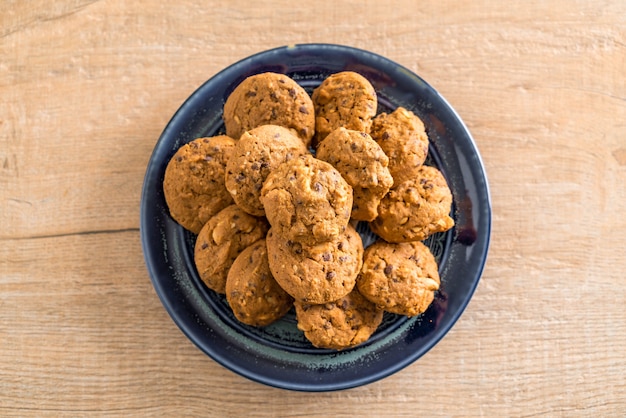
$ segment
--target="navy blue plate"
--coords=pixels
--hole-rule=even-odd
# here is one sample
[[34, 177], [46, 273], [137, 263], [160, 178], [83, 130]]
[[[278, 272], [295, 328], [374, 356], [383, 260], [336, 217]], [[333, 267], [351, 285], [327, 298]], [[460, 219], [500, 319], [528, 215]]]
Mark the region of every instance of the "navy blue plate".
[[[173, 117], [157, 142], [147, 168], [142, 192], [140, 230], [145, 259], [152, 282], [163, 304], [174, 321], [193, 343], [218, 363], [247, 378], [275, 387], [303, 391], [326, 391], [350, 388], [370, 383], [390, 375], [414, 362], [434, 346], [454, 325], [471, 299], [484, 267], [488, 250], [491, 222], [490, 196], [482, 162], [472, 137], [455, 111], [431, 86], [409, 70], [383, 57], [363, 50], [338, 45], [306, 44], [272, 49], [241, 60], [215, 75], [191, 95]], [[222, 117], [223, 105], [230, 92], [247, 76], [268, 71], [287, 74], [310, 92], [330, 74], [342, 71], [355, 71], [366, 77], [378, 91], [379, 111], [391, 111], [400, 105], [411, 110], [424, 120], [430, 140], [429, 163], [440, 168], [449, 182], [454, 201], [452, 215], [456, 223], [454, 230], [430, 238], [427, 242], [439, 262], [441, 287], [428, 311], [413, 319], [386, 313], [382, 325], [367, 342], [357, 347], [339, 352], [314, 348], [297, 328], [293, 311], [276, 323], [264, 328], [254, 328], [239, 323], [232, 314], [224, 298], [207, 289], [198, 277], [193, 261], [194, 235], [184, 230], [169, 215], [162, 191], [163, 176], [168, 161], [180, 146], [198, 137], [211, 136], [224, 132]], [[358, 229], [367, 245], [375, 238], [364, 223]]]

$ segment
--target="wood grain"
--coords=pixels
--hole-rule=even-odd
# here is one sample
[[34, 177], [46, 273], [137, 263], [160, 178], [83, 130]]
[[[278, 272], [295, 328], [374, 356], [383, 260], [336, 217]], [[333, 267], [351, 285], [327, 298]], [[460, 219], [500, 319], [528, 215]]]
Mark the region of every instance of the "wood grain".
[[[320, 1], [296, 6], [288, 0], [215, 2], [142, 0], [133, 2], [106, 0], [0, 1], [0, 368], [0, 416], [337, 416], [624, 416], [626, 412], [626, 256], [626, 3], [619, 1], [462, 2], [458, 1]], [[270, 47], [303, 42], [328, 42], [358, 46], [389, 57], [421, 75], [453, 105], [472, 132], [487, 168], [494, 212], [492, 242], [487, 267], [471, 304], [450, 333], [422, 359], [391, 377], [364, 387], [339, 392], [307, 394], [269, 388], [235, 375], [206, 357], [178, 330], [161, 305], [145, 270], [138, 231], [141, 184], [150, 153], [165, 125], [184, 100], [208, 78], [235, 61]]]

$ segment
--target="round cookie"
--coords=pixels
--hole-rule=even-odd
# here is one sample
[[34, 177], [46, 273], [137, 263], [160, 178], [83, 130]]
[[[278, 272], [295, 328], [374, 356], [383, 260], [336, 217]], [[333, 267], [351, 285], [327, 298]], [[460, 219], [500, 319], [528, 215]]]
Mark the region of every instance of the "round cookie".
[[352, 207], [352, 189], [337, 170], [329, 164], [310, 155], [303, 155], [279, 166], [269, 174], [261, 191], [261, 199], [269, 222], [277, 234], [289, 240], [310, 244], [331, 240], [339, 236], [345, 229], [348, 224]]
[[378, 208], [379, 215], [370, 225], [373, 232], [388, 242], [401, 242], [420, 241], [435, 233], [447, 231], [454, 226], [454, 220], [449, 216], [452, 202], [452, 195], [445, 179], [440, 171], [433, 167], [425, 165], [419, 168], [415, 178], [406, 181], [397, 185], [382, 199]]
[[370, 134], [374, 140], [378, 143], [389, 158], [389, 170], [396, 184], [415, 177], [419, 168], [424, 162], [428, 153], [429, 143], [423, 122], [412, 112], [404, 108], [400, 107], [389, 114], [383, 112], [373, 119]]
[[269, 173], [280, 164], [293, 158], [308, 152], [302, 141], [286, 128], [274, 125], [264, 125], [245, 132], [237, 141], [231, 157], [226, 166], [225, 182], [226, 188], [237, 205], [249, 214], [256, 216], [264, 216], [265, 212], [260, 199], [261, 189]]
[[434, 299], [434, 292], [439, 289], [440, 281], [437, 264], [430, 250], [420, 242], [416, 242], [392, 244], [382, 241], [378, 241], [370, 246], [365, 250], [363, 267], [357, 280], [357, 287], [361, 294], [380, 308], [391, 313], [410, 316], [415, 316], [425, 311]]
[[293, 305], [293, 298], [280, 287], [273, 277], [269, 268], [266, 243], [265, 239], [261, 239], [242, 251], [234, 261], [228, 273], [225, 290], [227, 300], [236, 318], [243, 323], [253, 326], [261, 327], [269, 325], [284, 316]]
[[237, 86], [225, 101], [223, 117], [227, 135], [238, 139], [244, 132], [262, 125], [279, 125], [293, 130], [308, 147], [314, 134], [315, 124], [314, 108], [311, 99], [306, 91], [292, 79], [285, 75], [269, 72], [250, 76]]
[[367, 133], [343, 128], [338, 128], [332, 132], [319, 144], [316, 154], [317, 158], [329, 163], [337, 169], [353, 190], [353, 203], [351, 217], [356, 220], [371, 221], [377, 217], [378, 213], [377, 209], [380, 201], [393, 185], [393, 179], [388, 168], [388, 158], [380, 147]]
[[374, 333], [382, 321], [384, 312], [360, 294], [356, 288], [348, 294], [336, 301], [318, 305], [299, 302], [294, 303], [297, 319], [297, 327], [304, 332], [305, 336], [315, 347], [339, 350], [355, 346], [364, 342]]
[[315, 128], [314, 145], [316, 146], [332, 131], [340, 127], [369, 133], [370, 127], [377, 110], [377, 96], [374, 88], [366, 78], [355, 72], [345, 71], [330, 75], [313, 91], [312, 99], [315, 110]]
[[219, 293], [225, 293], [225, 285], [230, 267], [241, 251], [258, 241], [264, 238], [268, 230], [268, 225], [264, 219], [251, 216], [235, 205], [230, 205], [211, 218], [201, 230], [196, 240], [194, 252], [194, 260], [198, 274], [207, 287]]
[[268, 260], [270, 268], [275, 279], [283, 289], [298, 301], [319, 304], [334, 301], [346, 295], [354, 288], [356, 279], [362, 265], [363, 247], [361, 238], [354, 228], [348, 226], [345, 232], [335, 240], [310, 246], [303, 245], [297, 242], [286, 240], [276, 233], [272, 227], [267, 235]]
[[169, 161], [164, 174], [163, 186], [164, 196], [172, 218], [186, 229], [197, 235], [208, 219], [234, 201], [226, 189], [224, 181], [225, 166], [233, 151], [235, 142], [232, 138], [223, 135], [212, 137], [198, 138], [180, 147]]

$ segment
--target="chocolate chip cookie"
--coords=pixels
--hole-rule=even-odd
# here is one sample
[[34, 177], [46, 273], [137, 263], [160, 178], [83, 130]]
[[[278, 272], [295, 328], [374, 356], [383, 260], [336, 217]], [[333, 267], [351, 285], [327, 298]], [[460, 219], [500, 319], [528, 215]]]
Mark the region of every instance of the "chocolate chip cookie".
[[225, 182], [226, 188], [237, 205], [249, 214], [256, 216], [262, 216], [266, 214], [260, 199], [261, 189], [268, 174], [279, 165], [300, 155], [309, 153], [301, 140], [286, 128], [274, 125], [264, 125], [245, 132], [237, 141], [231, 157], [226, 166]]
[[235, 205], [230, 205], [211, 218], [200, 231], [195, 244], [194, 259], [198, 274], [207, 287], [219, 293], [225, 293], [226, 280], [230, 267], [241, 251], [258, 241], [264, 238], [268, 230], [268, 226], [265, 219], [251, 216]]
[[378, 216], [378, 204], [382, 198], [389, 190], [393, 184], [393, 179], [387, 167], [389, 161], [382, 149], [367, 133], [343, 128], [338, 128], [329, 134], [318, 147], [316, 157], [329, 163], [337, 169], [353, 190], [353, 203], [351, 215], [352, 219], [366, 221], [372, 221]]
[[340, 350], [358, 345], [368, 340], [382, 322], [383, 311], [360, 294], [357, 289], [353, 289], [349, 294], [335, 301], [319, 305], [300, 302], [295, 302], [297, 321], [297, 327], [304, 332], [306, 338], [316, 347]]
[[418, 170], [415, 177], [394, 186], [386, 196], [382, 199], [378, 208], [379, 215], [370, 225], [373, 232], [388, 242], [399, 242], [420, 241], [435, 233], [447, 231], [454, 226], [454, 220], [449, 216], [452, 202], [452, 194], [442, 173], [434, 167], [423, 165]]
[[238, 139], [244, 132], [262, 125], [278, 125], [291, 129], [308, 147], [314, 134], [315, 124], [314, 108], [310, 97], [306, 91], [291, 78], [282, 74], [268, 72], [251, 76], [238, 85], [225, 101], [223, 117], [227, 135]]
[[228, 273], [225, 289], [227, 300], [236, 318], [243, 323], [253, 326], [261, 327], [266, 326], [283, 317], [293, 305], [293, 298], [280, 287], [273, 277], [268, 264], [267, 249], [265, 239], [261, 239], [242, 251], [234, 261]]
[[377, 107], [377, 97], [374, 87], [366, 78], [355, 72], [349, 71], [331, 74], [313, 91], [312, 99], [315, 110], [315, 127], [314, 146], [318, 145], [330, 132], [340, 127], [369, 133], [372, 119], [376, 115]]
[[370, 134], [374, 140], [378, 143], [389, 158], [389, 169], [396, 185], [415, 176], [419, 168], [424, 162], [428, 153], [429, 144], [424, 125], [420, 118], [410, 111], [402, 107], [399, 107], [390, 114], [382, 113], [375, 117], [372, 123]]
[[280, 235], [286, 239], [308, 244], [313, 244], [334, 239], [344, 231], [349, 221], [352, 205], [352, 189], [337, 170], [329, 164], [310, 155], [303, 155], [279, 166], [269, 174], [261, 191], [261, 199], [269, 222], [276, 234]]
[[382, 241], [378, 241], [370, 246], [365, 250], [363, 267], [357, 280], [357, 287], [361, 294], [380, 308], [386, 311], [402, 315], [413, 316], [418, 315], [426, 310], [433, 300], [435, 291], [439, 289], [440, 281], [437, 264], [429, 249], [420, 242], [416, 242], [392, 244]]
[[267, 244], [269, 265], [274, 277], [281, 287], [295, 299], [303, 302], [319, 304], [334, 301], [348, 294], [354, 287], [357, 275], [362, 265], [363, 247], [361, 238], [354, 228], [349, 225], [343, 234], [333, 240], [310, 246], [285, 239], [275, 232], [273, 228], [267, 233]]
[[197, 235], [208, 219], [227, 206], [233, 203], [232, 197], [226, 189], [224, 181], [225, 166], [233, 151], [235, 142], [232, 138], [221, 135], [216, 137], [198, 138], [180, 147], [169, 161], [165, 171], [163, 186], [164, 196], [172, 218], [186, 229]]

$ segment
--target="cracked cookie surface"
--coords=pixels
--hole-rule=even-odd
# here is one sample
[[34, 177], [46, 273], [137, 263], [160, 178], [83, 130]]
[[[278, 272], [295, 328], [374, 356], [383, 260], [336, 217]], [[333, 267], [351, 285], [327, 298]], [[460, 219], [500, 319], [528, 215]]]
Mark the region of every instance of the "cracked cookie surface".
[[335, 239], [331, 241], [309, 246], [283, 238], [275, 232], [273, 227], [267, 234], [268, 261], [274, 278], [284, 290], [297, 300], [310, 303], [326, 303], [342, 297], [349, 293], [354, 288], [357, 276], [362, 266], [363, 246], [360, 236], [353, 227], [348, 226], [345, 232]]
[[236, 318], [243, 323], [253, 326], [261, 327], [266, 326], [283, 317], [293, 305], [293, 298], [281, 288], [274, 278], [269, 267], [266, 243], [265, 239], [261, 239], [243, 250], [234, 261], [228, 273], [225, 290], [227, 300]]
[[315, 133], [313, 143], [315, 147], [331, 132], [340, 127], [369, 133], [373, 118], [376, 114], [378, 101], [374, 87], [366, 78], [356, 72], [346, 71], [330, 75], [313, 91], [312, 98], [315, 111]]
[[313, 136], [315, 128], [315, 120], [313, 104], [309, 95], [300, 85], [288, 76], [282, 74], [267, 72], [248, 77], [237, 86], [225, 101], [223, 117], [227, 135], [237, 139], [245, 132], [262, 125], [278, 125], [292, 130], [308, 147]]
[[196, 240], [194, 251], [194, 260], [198, 274], [207, 287], [219, 293], [225, 293], [226, 280], [230, 267], [239, 254], [246, 248], [265, 237], [269, 227], [265, 219], [252, 216], [248, 214], [235, 205], [230, 205], [211, 218], [201, 230]]
[[295, 158], [279, 166], [269, 174], [261, 191], [261, 199], [266, 215], [276, 234], [280, 235], [286, 239], [308, 244], [313, 244], [334, 239], [344, 232], [351, 214], [353, 200], [351, 187], [333, 166], [308, 154]]
[[335, 301], [317, 305], [300, 302], [294, 302], [296, 312], [298, 329], [304, 332], [305, 336], [315, 347], [339, 350], [355, 346], [364, 342], [374, 333], [382, 321], [383, 313], [375, 304], [369, 301], [360, 294], [357, 289], [353, 289], [349, 294]]
[[236, 142], [228, 136], [220, 135], [213, 137], [198, 138], [180, 147], [169, 161], [164, 175], [163, 188], [165, 199], [172, 218], [186, 229], [197, 234], [210, 218], [225, 207], [233, 203], [232, 197], [225, 188], [224, 176], [226, 163], [232, 154]]
[[434, 233], [447, 231], [454, 226], [454, 220], [449, 216], [452, 203], [452, 194], [442, 173], [436, 168], [424, 165], [420, 167], [414, 178], [394, 186], [386, 196], [382, 199], [378, 208], [379, 215], [370, 225], [373, 232], [388, 242], [399, 242], [422, 241]]
[[437, 264], [430, 250], [420, 242], [392, 244], [382, 241], [378, 241], [367, 248], [364, 253], [364, 260], [362, 269], [357, 280], [357, 287], [361, 294], [380, 308], [386, 311], [402, 315], [415, 316], [425, 311], [434, 299], [434, 292], [439, 289], [440, 281]]
[[380, 146], [367, 133], [343, 128], [338, 128], [329, 134], [318, 147], [316, 157], [329, 163], [337, 169], [353, 190], [353, 203], [351, 217], [356, 220], [371, 221], [376, 218], [380, 201], [393, 185], [393, 179], [387, 167], [389, 160]]
[[266, 214], [260, 199], [262, 186], [270, 172], [282, 163], [290, 160], [300, 155], [307, 154], [308, 151], [302, 141], [286, 128], [274, 125], [264, 125], [245, 132], [236, 143], [231, 157], [227, 163], [225, 177], [225, 186], [236, 204], [249, 214], [256, 216], [262, 216]]
[[378, 143], [389, 158], [389, 170], [396, 184], [415, 177], [419, 168], [424, 162], [428, 154], [429, 144], [424, 125], [420, 118], [410, 111], [401, 107], [399, 107], [391, 113], [381, 113], [373, 119], [370, 133], [373, 139]]

